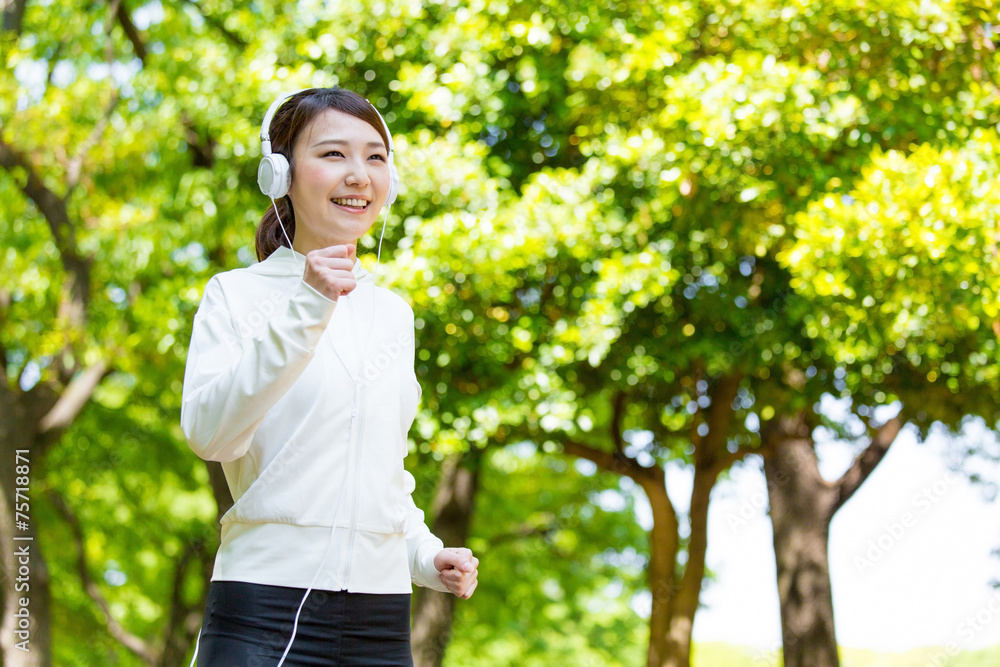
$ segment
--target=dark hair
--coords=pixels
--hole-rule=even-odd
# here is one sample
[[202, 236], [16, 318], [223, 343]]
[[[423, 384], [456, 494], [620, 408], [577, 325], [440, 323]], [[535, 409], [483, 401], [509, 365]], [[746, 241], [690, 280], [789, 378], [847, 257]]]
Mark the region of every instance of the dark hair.
[[[284, 101], [273, 116], [269, 128], [272, 151], [284, 155], [289, 163], [289, 170], [294, 179], [295, 164], [292, 151], [296, 140], [302, 131], [321, 113], [330, 109], [342, 112], [365, 121], [375, 128], [389, 151], [389, 140], [379, 114], [369, 102], [354, 92], [339, 88], [314, 88], [299, 92]], [[275, 209], [272, 205], [267, 210], [258, 225], [255, 236], [256, 254], [259, 261], [263, 261], [280, 247], [288, 245], [278, 221]], [[288, 195], [275, 201], [290, 240], [294, 240], [295, 228], [294, 210]]]

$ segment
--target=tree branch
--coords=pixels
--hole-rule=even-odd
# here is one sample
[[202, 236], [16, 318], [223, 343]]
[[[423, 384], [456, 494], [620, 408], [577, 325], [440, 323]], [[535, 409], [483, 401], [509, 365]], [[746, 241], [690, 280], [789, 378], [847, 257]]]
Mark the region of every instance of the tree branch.
[[[5, 328], [8, 317], [8, 313], [11, 303], [11, 294], [7, 291], [0, 288], [0, 330]], [[9, 358], [7, 349], [0, 338], [0, 364], [2, 364], [1, 370], [5, 373], [9, 362]]]
[[754, 452], [750, 450], [738, 448], [735, 452], [731, 452], [728, 448], [717, 453], [715, 464], [715, 473], [720, 474], [729, 468], [738, 461], [743, 459], [747, 455]]
[[221, 463], [213, 461], [205, 461], [210, 480], [210, 483], [217, 506], [217, 520], [220, 521], [225, 513], [231, 508], [234, 503]]
[[60, 514], [70, 527], [78, 555], [77, 560], [77, 571], [87, 593], [103, 614], [110, 634], [125, 647], [149, 665], [155, 665], [156, 654], [152, 647], [142, 639], [124, 629], [112, 614], [109, 606], [99, 588], [90, 575], [86, 555], [83, 534], [80, 522], [70, 509], [63, 498], [51, 487], [46, 493]]
[[105, 44], [105, 59], [109, 69], [115, 60], [114, 40], [111, 33], [116, 20], [117, 13], [122, 0], [109, 0], [110, 6], [110, 10], [105, 21], [104, 31], [107, 37]]
[[192, 163], [194, 167], [211, 169], [215, 163], [214, 152], [214, 148], [217, 142], [210, 136], [204, 139], [201, 137], [193, 120], [187, 112], [183, 111], [181, 115], [183, 125], [185, 129], [185, 141], [192, 150], [193, 156]]
[[27, 2], [27, 0], [4, 0], [2, 15], [2, 31], [6, 32], [10, 31], [19, 36], [22, 31], [23, 17]]
[[47, 58], [48, 62], [48, 70], [46, 78], [46, 85], [48, 86], [52, 85], [54, 73], [57, 65], [60, 61], [61, 56], [65, 46], [65, 42], [61, 40], [55, 44], [55, 46], [51, 56]]
[[69, 243], [72, 227], [65, 200], [46, 187], [30, 162], [24, 155], [8, 144], [0, 136], [0, 165], [13, 175], [18, 168], [26, 173], [26, 182], [20, 186], [22, 190], [35, 204], [49, 223], [50, 229], [60, 250]]
[[[695, 447], [696, 452], [699, 451], [702, 438], [698, 432], [698, 421], [697, 417], [701, 415], [701, 409], [699, 408], [692, 417], [689, 430], [688, 437], [689, 442]], [[695, 395], [697, 399], [697, 386], [703, 374], [703, 365], [699, 360], [695, 360], [692, 365], [692, 374], [694, 379], [693, 386], [695, 389]]]
[[704, 460], [714, 469], [716, 474], [721, 472], [720, 466], [731, 459], [731, 454], [726, 447], [728, 433], [733, 417], [732, 405], [738, 392], [742, 379], [742, 374], [738, 373], [723, 376], [716, 381], [710, 391], [711, 404], [708, 409], [706, 421], [709, 431], [703, 439], [696, 457], [700, 454], [704, 456]]
[[58, 432], [66, 428], [70, 424], [90, 398], [97, 386], [110, 370], [106, 362], [102, 359], [86, 369], [75, 377], [64, 390], [55, 404], [42, 419], [39, 426], [39, 433], [44, 434], [50, 432]]
[[78, 185], [80, 180], [83, 162], [88, 153], [97, 145], [109, 124], [110, 118], [120, 99], [120, 93], [116, 90], [105, 109], [104, 113], [95, 125], [88, 137], [81, 143], [76, 154], [67, 165], [66, 185], [67, 191], [67, 197]]
[[884, 457], [905, 423], [901, 416], [897, 415], [879, 428], [871, 439], [870, 443], [856, 458], [850, 467], [834, 485], [835, 491], [835, 498], [831, 511], [831, 516], [837, 512], [851, 497], [874, 470]]
[[622, 453], [624, 448], [622, 433], [622, 425], [625, 409], [625, 401], [626, 397], [624, 392], [620, 391], [616, 393], [614, 400], [611, 423], [609, 425], [611, 437], [615, 447], [616, 452]]
[[627, 476], [638, 482], [648, 469], [642, 467], [632, 458], [621, 452], [606, 452], [593, 447], [567, 438], [561, 441], [565, 453], [592, 461], [601, 469], [621, 475]]
[[[188, 543], [182, 553], [174, 569], [168, 620], [164, 634], [163, 649], [157, 663], [158, 667], [171, 667], [181, 663], [188, 647], [191, 633], [195, 630], [200, 619], [200, 608], [204, 601], [204, 596], [194, 605], [186, 604], [183, 598], [184, 581], [192, 560], [204, 570], [206, 561], [214, 561], [214, 555], [209, 553], [203, 540], [195, 540]], [[211, 572], [210, 568], [206, 574], [205, 581], [210, 580]]]
[[168, 626], [168, 636], [170, 633], [170, 629], [176, 626], [181, 618], [189, 611], [188, 606], [183, 603], [183, 585], [186, 571], [189, 563], [198, 557], [199, 553], [204, 550], [204, 542], [196, 539], [186, 545], [174, 569], [171, 591], [171, 597], [169, 606], [170, 610]]
[[58, 196], [44, 184], [31, 163], [24, 155], [8, 144], [0, 136], [0, 165], [16, 177], [18, 170], [25, 172], [26, 180], [20, 187], [27, 197], [32, 200], [48, 224], [66, 271], [71, 275], [69, 311], [66, 315], [78, 326], [82, 325], [90, 296], [90, 260], [82, 257], [78, 254], [73, 225], [66, 204], [66, 199]]
[[116, 15], [117, 21], [121, 25], [126, 36], [132, 44], [134, 52], [144, 66], [146, 62], [147, 51], [138, 30], [132, 21], [127, 9], [120, 1], [117, 6]]
[[489, 541], [490, 547], [495, 547], [505, 543], [522, 539], [533, 537], [538, 537], [547, 538], [555, 531], [559, 529], [559, 523], [554, 519], [543, 525], [522, 524], [512, 531], [493, 536]]
[[218, 31], [235, 47], [241, 50], [245, 49], [248, 45], [247, 41], [230, 30], [216, 17], [208, 13], [194, 0], [182, 0], [187, 4], [195, 8], [208, 24]]

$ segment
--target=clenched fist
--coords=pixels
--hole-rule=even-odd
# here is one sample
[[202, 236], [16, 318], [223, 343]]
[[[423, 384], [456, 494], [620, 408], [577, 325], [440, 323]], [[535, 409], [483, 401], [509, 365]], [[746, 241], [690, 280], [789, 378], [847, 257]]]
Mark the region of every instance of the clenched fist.
[[306, 283], [328, 298], [335, 301], [339, 297], [350, 293], [356, 286], [356, 281], [352, 270], [355, 262], [356, 254], [356, 248], [354, 244], [337, 245], [311, 251], [306, 255], [305, 268], [303, 279]]
[[472, 551], [466, 548], [445, 548], [438, 552], [434, 559], [434, 566], [439, 572], [439, 578], [449, 591], [460, 598], [467, 599], [471, 597], [478, 584], [478, 568], [479, 560], [473, 555]]

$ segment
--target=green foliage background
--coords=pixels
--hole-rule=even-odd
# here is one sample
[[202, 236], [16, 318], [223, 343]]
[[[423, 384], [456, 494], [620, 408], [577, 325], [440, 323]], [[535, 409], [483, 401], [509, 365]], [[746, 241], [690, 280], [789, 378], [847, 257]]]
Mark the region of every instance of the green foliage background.
[[[858, 416], [899, 401], [922, 433], [937, 419], [955, 429], [971, 414], [998, 424], [1000, 308], [997, 61], [993, 30], [1000, 17], [993, 1], [804, 2], [695, 0], [672, 2], [355, 1], [122, 0], [139, 34], [133, 39], [105, 3], [28, 1], [20, 34], [3, 32], [0, 139], [24, 156], [24, 164], [0, 171], [2, 347], [11, 391], [58, 384], [55, 362], [107, 360], [112, 371], [36, 471], [37, 515], [52, 576], [54, 662], [60, 665], [141, 664], [107, 632], [106, 619], [82, 586], [71, 527], [46, 492], [64, 498], [81, 525], [87, 567], [121, 626], [155, 645], [165, 630], [173, 582], [191, 604], [204, 595], [205, 579], [198, 567], [176, 567], [191, 544], [214, 550], [216, 510], [204, 466], [187, 450], [177, 424], [187, 338], [203, 285], [212, 274], [252, 262], [252, 232], [266, 205], [254, 186], [260, 118], [276, 94], [301, 87], [343, 85], [366, 95], [383, 113], [396, 138], [403, 191], [387, 222], [385, 279], [412, 302], [418, 320], [418, 373], [424, 392], [407, 462], [418, 478], [417, 503], [428, 505], [441, 458], [470, 447], [484, 448], [486, 464], [470, 544], [488, 564], [474, 601], [460, 606], [447, 665], [641, 664], [649, 631], [631, 603], [643, 590], [648, 546], [633, 513], [634, 488], [560, 454], [560, 437], [598, 441], [609, 425], [613, 395], [628, 394], [629, 454], [652, 461], [689, 460], [702, 417], [703, 379], [738, 372], [743, 378], [729, 451], [753, 452], [759, 426], [783, 411], [809, 408], [825, 393], [852, 398]], [[93, 259], [88, 316], [81, 327], [64, 309], [68, 250]], [[24, 191], [31, 171], [65, 202], [72, 227], [55, 232]]]

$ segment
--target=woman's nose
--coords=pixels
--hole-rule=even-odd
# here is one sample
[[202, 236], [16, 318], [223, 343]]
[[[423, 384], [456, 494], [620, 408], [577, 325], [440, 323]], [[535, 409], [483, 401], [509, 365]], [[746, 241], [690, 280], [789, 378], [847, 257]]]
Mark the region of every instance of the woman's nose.
[[358, 160], [351, 160], [348, 164], [348, 171], [344, 181], [348, 184], [364, 186], [368, 184], [369, 180], [367, 170], [363, 162]]

